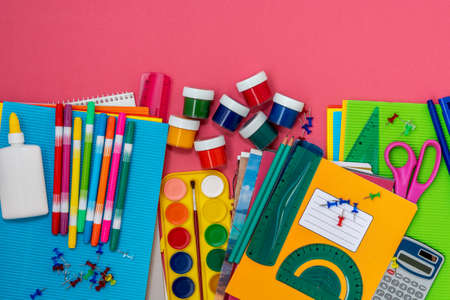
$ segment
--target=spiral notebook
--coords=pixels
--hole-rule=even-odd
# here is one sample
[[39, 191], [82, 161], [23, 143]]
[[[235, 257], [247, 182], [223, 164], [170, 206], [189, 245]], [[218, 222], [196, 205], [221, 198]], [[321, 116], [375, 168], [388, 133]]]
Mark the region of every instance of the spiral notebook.
[[95, 101], [96, 106], [130, 106], [134, 107], [136, 106], [134, 94], [131, 92], [126, 92], [124, 93], [120, 93], [103, 96], [95, 97], [84, 99], [71, 100], [63, 101], [64, 104], [81, 105], [87, 105], [88, 101], [89, 102]]

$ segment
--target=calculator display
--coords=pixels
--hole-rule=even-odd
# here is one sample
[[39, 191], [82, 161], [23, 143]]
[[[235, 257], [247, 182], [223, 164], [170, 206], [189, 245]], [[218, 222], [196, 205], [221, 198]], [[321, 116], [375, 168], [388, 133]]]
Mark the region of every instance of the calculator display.
[[433, 269], [429, 267], [410, 257], [406, 255], [402, 254], [401, 253], [398, 257], [398, 260], [400, 260], [418, 269], [427, 274], [430, 274], [432, 270]]

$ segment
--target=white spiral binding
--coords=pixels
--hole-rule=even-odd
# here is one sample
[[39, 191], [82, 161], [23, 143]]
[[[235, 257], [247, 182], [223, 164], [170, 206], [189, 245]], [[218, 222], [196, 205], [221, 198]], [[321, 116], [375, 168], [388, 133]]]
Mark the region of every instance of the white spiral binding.
[[57, 103], [69, 104], [74, 105], [87, 105], [88, 102], [94, 101], [97, 106], [136, 106], [134, 94], [131, 92], [125, 92], [123, 93], [119, 93], [115, 94], [98, 96], [98, 97], [87, 98], [58, 101]]

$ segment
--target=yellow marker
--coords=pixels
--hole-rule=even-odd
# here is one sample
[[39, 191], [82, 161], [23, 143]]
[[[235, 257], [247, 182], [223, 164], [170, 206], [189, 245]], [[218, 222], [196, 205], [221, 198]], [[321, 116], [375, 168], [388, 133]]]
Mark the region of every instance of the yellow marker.
[[77, 234], [77, 222], [78, 206], [79, 196], [80, 174], [81, 140], [82, 122], [81, 118], [77, 117], [74, 121], [73, 138], [72, 168], [72, 178], [71, 191], [70, 208], [68, 240], [68, 248], [75, 248], [76, 244]]
[[21, 133], [21, 130], [19, 120], [16, 114], [15, 113], [11, 113], [10, 115], [9, 122], [9, 128], [10, 132], [8, 133], [12, 134], [17, 133]]

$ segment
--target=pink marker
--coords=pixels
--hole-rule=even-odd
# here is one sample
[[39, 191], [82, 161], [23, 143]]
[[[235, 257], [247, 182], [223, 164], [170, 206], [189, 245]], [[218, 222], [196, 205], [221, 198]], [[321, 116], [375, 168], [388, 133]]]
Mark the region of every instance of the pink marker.
[[120, 113], [118, 119], [118, 124], [116, 130], [112, 159], [107, 191], [105, 208], [104, 213], [102, 226], [101, 231], [101, 242], [106, 243], [109, 238], [114, 202], [120, 162], [123, 141], [123, 137], [125, 129], [126, 119], [126, 113]]
[[63, 147], [62, 170], [61, 199], [60, 233], [64, 235], [68, 233], [68, 224], [69, 202], [70, 171], [71, 149], [72, 120], [72, 105], [65, 105], [64, 110], [64, 117], [63, 140]]

